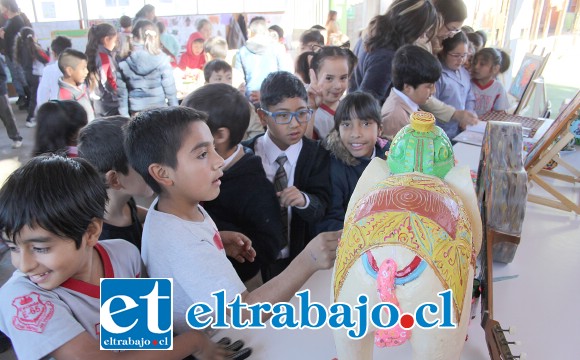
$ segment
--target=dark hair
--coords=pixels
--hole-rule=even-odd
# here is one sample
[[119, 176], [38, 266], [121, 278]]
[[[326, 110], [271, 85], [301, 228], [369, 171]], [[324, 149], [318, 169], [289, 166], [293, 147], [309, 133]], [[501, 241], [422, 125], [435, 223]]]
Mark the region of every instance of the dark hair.
[[228, 50], [228, 45], [226, 39], [218, 36], [214, 36], [206, 40], [204, 44], [204, 52], [209, 55], [214, 59], [226, 59]]
[[133, 39], [138, 39], [143, 42], [143, 47], [148, 53], [153, 55], [157, 55], [161, 53], [161, 46], [158, 33], [159, 31], [156, 25], [152, 21], [145, 19], [141, 19], [136, 22], [133, 26], [132, 31]]
[[303, 32], [300, 37], [300, 43], [304, 45], [311, 42], [315, 42], [321, 46], [325, 45], [324, 44], [324, 38], [320, 31], [311, 29]]
[[177, 167], [177, 154], [181, 147], [184, 137], [189, 134], [188, 128], [191, 123], [199, 121], [206, 122], [207, 118], [205, 113], [190, 108], [179, 106], [172, 106], [145, 110], [137, 114], [128, 124], [125, 131], [125, 151], [130, 164], [143, 178], [153, 191], [159, 195], [163, 189], [149, 173], [149, 166], [155, 163], [169, 166], [173, 168]]
[[487, 42], [487, 35], [485, 31], [481, 30], [477, 30], [475, 33], [479, 34], [481, 37], [483, 41], [483, 42], [482, 46], [486, 47], [485, 46]]
[[461, 30], [467, 34], [473, 33], [474, 31], [474, 30], [471, 26], [465, 25], [464, 24], [461, 28]]
[[340, 57], [346, 59], [348, 64], [348, 75], [350, 76], [357, 63], [357, 57], [351, 50], [347, 48], [343, 48], [335, 46], [325, 46], [318, 50], [314, 55], [310, 63], [310, 68], [312, 68], [315, 72], [318, 75], [323, 63], [325, 59], [330, 58], [335, 58]]
[[509, 68], [511, 63], [511, 61], [510, 57], [508, 53], [501, 49], [496, 49], [500, 52], [502, 60], [501, 61], [499, 72], [502, 73], [506, 72]]
[[376, 122], [380, 126], [382, 122], [381, 117], [381, 110], [378, 102], [371, 94], [360, 91], [356, 91], [351, 93], [350, 93], [340, 101], [335, 113], [334, 119], [335, 123], [334, 129], [338, 131], [341, 123], [346, 120], [352, 120], [354, 117], [362, 120], [370, 120]]
[[65, 154], [68, 146], [76, 145], [79, 130], [87, 124], [87, 114], [84, 108], [77, 101], [71, 100], [52, 100], [41, 105], [36, 114], [37, 126], [35, 137], [35, 143], [33, 151], [33, 156], [48, 153], [58, 153]]
[[54, 52], [56, 56], [58, 56], [66, 49], [72, 47], [72, 43], [70, 39], [64, 36], [58, 36], [52, 41], [50, 46], [52, 51]]
[[311, 26], [311, 29], [316, 30], [323, 31], [327, 29], [323, 26], [318, 24]]
[[474, 46], [474, 47], [479, 48], [483, 46], [483, 40], [480, 34], [479, 33], [471, 32], [466, 35], [468, 39]]
[[392, 3], [385, 15], [379, 15], [372, 19], [367, 28], [367, 36], [364, 42], [366, 51], [369, 52], [379, 48], [385, 48], [395, 50], [406, 44], [412, 44], [429, 30], [429, 38], [433, 37], [438, 26], [438, 16], [437, 11], [431, 1], [423, 0], [400, 0]]
[[22, 27], [17, 35], [15, 40], [14, 51], [14, 60], [18, 63], [23, 64], [28, 58], [31, 63], [37, 58], [37, 54], [39, 47], [35, 40], [35, 34], [33, 29], [29, 27]]
[[155, 11], [155, 7], [154, 6], [150, 4], [146, 4], [137, 12], [133, 20], [136, 22], [137, 21], [141, 19], [145, 19], [147, 17], [147, 13], [148, 14]]
[[405, 45], [395, 52], [392, 64], [392, 79], [393, 85], [397, 90], [402, 91], [406, 83], [414, 88], [421, 84], [426, 83], [434, 83], [440, 78], [442, 70], [440, 62], [428, 51], [418, 46], [412, 45]]
[[60, 237], [74, 240], [77, 250], [82, 245], [82, 238], [93, 218], [103, 219], [107, 195], [105, 186], [96, 171], [85, 159], [71, 159], [56, 155], [48, 155], [33, 158], [10, 175], [0, 190], [0, 228], [13, 243], [24, 226], [39, 227]]
[[205, 64], [203, 71], [204, 71], [204, 76], [206, 83], [209, 83], [210, 78], [213, 72], [225, 71], [226, 72], [232, 72], [232, 68], [230, 64], [228, 64], [225, 60], [219, 59], [214, 59]]
[[438, 12], [441, 16], [445, 25], [452, 22], [463, 22], [467, 17], [467, 8], [463, 0], [433, 0], [434, 5]]
[[297, 76], [285, 71], [271, 72], [262, 83], [260, 90], [260, 102], [261, 108], [266, 109], [282, 102], [286, 99], [293, 98], [300, 98], [307, 102], [308, 100], [307, 92], [303, 84]]
[[83, 60], [87, 60], [87, 56], [83, 52], [70, 48], [68, 48], [61, 52], [59, 56], [58, 62], [58, 66], [62, 73], [65, 74], [65, 69], [68, 67], [76, 68], [77, 65]]
[[104, 38], [109, 37], [117, 36], [117, 31], [111, 24], [105, 23], [91, 26], [88, 33], [88, 40], [85, 53], [87, 57], [87, 66], [89, 73], [87, 77], [91, 83], [91, 88], [95, 88], [95, 85], [101, 81], [100, 77], [101, 75], [97, 63], [99, 48]]
[[124, 15], [120, 17], [120, 26], [123, 28], [131, 27], [132, 25], [132, 21], [130, 17], [126, 15]]
[[284, 36], [284, 31], [280, 26], [276, 25], [273, 25], [269, 27], [268, 30], [273, 31], [275, 31], [278, 35], [278, 36], [281, 40]]
[[210, 24], [211, 26], [211, 22], [207, 19], [203, 18], [196, 23], [196, 27], [197, 31], [200, 31], [205, 25], [206, 24]]
[[16, 0], [1, 0], [0, 3], [2, 6], [15, 13], [21, 12], [17, 4]]
[[307, 51], [302, 53], [297, 57], [295, 65], [295, 74], [301, 78], [305, 84], [310, 84], [310, 77], [309, 73], [310, 65], [309, 57], [313, 57], [316, 53], [313, 51]]
[[158, 21], [155, 23], [158, 29], [160, 34], [164, 33], [166, 29], [166, 28], [165, 24], [161, 21]]
[[187, 96], [183, 101], [182, 105], [205, 112], [208, 116], [207, 123], [212, 133], [215, 134], [218, 129], [225, 127], [230, 131], [228, 149], [235, 147], [241, 142], [249, 125], [250, 117], [250, 105], [245, 97], [236, 89], [229, 85], [219, 83], [217, 84], [208, 84], [203, 86]]
[[475, 53], [473, 57], [472, 62], [474, 65], [478, 59], [482, 59], [487, 62], [491, 62], [493, 66], [499, 65], [499, 72], [502, 73], [508, 70], [511, 62], [508, 54], [502, 50], [493, 48], [484, 48]]
[[442, 48], [438, 55], [441, 60], [451, 51], [461, 43], [468, 45], [469, 41], [466, 35], [461, 31], [451, 37], [447, 38], [442, 41]]
[[78, 141], [78, 156], [83, 158], [90, 162], [102, 176], [112, 169], [127, 176], [129, 171], [128, 160], [124, 148], [124, 139], [123, 128], [129, 122], [129, 118], [118, 116], [112, 116], [93, 120], [80, 131]]

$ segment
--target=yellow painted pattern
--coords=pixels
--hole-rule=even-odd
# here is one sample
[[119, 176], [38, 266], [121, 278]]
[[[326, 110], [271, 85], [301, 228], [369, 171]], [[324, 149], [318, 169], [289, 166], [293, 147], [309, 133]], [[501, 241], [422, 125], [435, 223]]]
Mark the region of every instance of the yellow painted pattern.
[[[445, 290], [451, 288], [453, 292], [456, 319], [460, 318], [468, 279], [469, 267], [475, 265], [474, 250], [472, 245], [471, 226], [460, 199], [443, 181], [435, 177], [416, 173], [391, 176], [378, 184], [368, 195], [359, 200], [351, 213], [347, 214], [344, 230], [338, 247], [335, 265], [334, 296], [336, 301], [349, 270], [361, 255], [368, 250], [386, 245], [395, 245], [402, 246], [414, 252], [428, 263], [440, 280]], [[396, 211], [390, 210], [367, 215], [356, 221], [361, 208], [376, 201], [381, 189], [401, 186], [408, 187], [411, 194], [414, 189], [426, 190], [438, 199], [442, 195], [459, 209], [455, 239], [451, 237], [445, 229], [430, 218], [406, 210]], [[428, 195], [415, 201], [425, 201], [425, 207], [440, 210]], [[408, 264], [401, 264], [402, 268]]]

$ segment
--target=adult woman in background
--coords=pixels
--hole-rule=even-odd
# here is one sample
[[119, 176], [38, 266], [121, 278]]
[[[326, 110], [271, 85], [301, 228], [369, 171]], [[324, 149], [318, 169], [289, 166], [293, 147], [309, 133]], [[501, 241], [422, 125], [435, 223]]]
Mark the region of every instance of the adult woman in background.
[[379, 15], [372, 19], [361, 39], [357, 42], [354, 51], [358, 58], [358, 63], [349, 82], [349, 93], [358, 90], [371, 93], [382, 105], [388, 95], [391, 85], [391, 66], [394, 55], [397, 49], [406, 44], [412, 44], [422, 37], [424, 44], [433, 37], [438, 26], [438, 16], [434, 5], [429, 0], [395, 0], [384, 15]]
[[[419, 39], [415, 44], [425, 48], [436, 56], [442, 49], [441, 42], [446, 39], [454, 36], [460, 32], [464, 21], [467, 17], [467, 9], [463, 0], [432, 0], [439, 15], [441, 20], [435, 35], [430, 41], [424, 41], [427, 39]], [[458, 110], [433, 97], [424, 105], [420, 107], [424, 110], [433, 113], [439, 121], [447, 122], [453, 119], [459, 122], [461, 129], [467, 125], [476, 123], [478, 119], [476, 114], [467, 110]]]

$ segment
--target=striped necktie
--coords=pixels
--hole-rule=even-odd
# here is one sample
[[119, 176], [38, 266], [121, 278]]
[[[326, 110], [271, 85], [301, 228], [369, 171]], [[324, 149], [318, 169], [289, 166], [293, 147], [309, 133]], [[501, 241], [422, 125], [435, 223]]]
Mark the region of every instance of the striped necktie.
[[[275, 174], [274, 181], [275, 192], [279, 192], [285, 189], [288, 185], [288, 181], [287, 174], [285, 170], [284, 165], [288, 160], [285, 154], [281, 154], [275, 161], [280, 165]], [[288, 211], [287, 207], [281, 207], [281, 216], [283, 227], [284, 232], [286, 239], [288, 236]]]

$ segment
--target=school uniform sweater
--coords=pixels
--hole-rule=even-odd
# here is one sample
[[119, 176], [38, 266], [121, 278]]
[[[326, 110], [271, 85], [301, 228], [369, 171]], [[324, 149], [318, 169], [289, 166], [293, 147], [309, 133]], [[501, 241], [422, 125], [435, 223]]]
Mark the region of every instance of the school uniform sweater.
[[[326, 231], [335, 231], [343, 228], [344, 220], [347, 207], [353, 192], [360, 177], [367, 166], [373, 157], [363, 157], [357, 158], [352, 155], [344, 145], [341, 140], [338, 131], [333, 130], [324, 141], [324, 146], [331, 152], [330, 161], [330, 175], [332, 187], [332, 194], [331, 203], [325, 217], [316, 227], [318, 233]], [[378, 138], [374, 148], [374, 156], [384, 159], [390, 146], [390, 142], [382, 138]]]
[[211, 201], [204, 202], [203, 206], [221, 231], [237, 231], [249, 237], [256, 252], [256, 261], [240, 263], [230, 258], [231, 262], [242, 281], [247, 281], [259, 272], [261, 266], [274, 262], [286, 242], [280, 212], [280, 206], [273, 185], [267, 178], [261, 163], [261, 159], [248, 148], [243, 148], [236, 157], [238, 160], [225, 170], [221, 180], [220, 193], [217, 198]]

